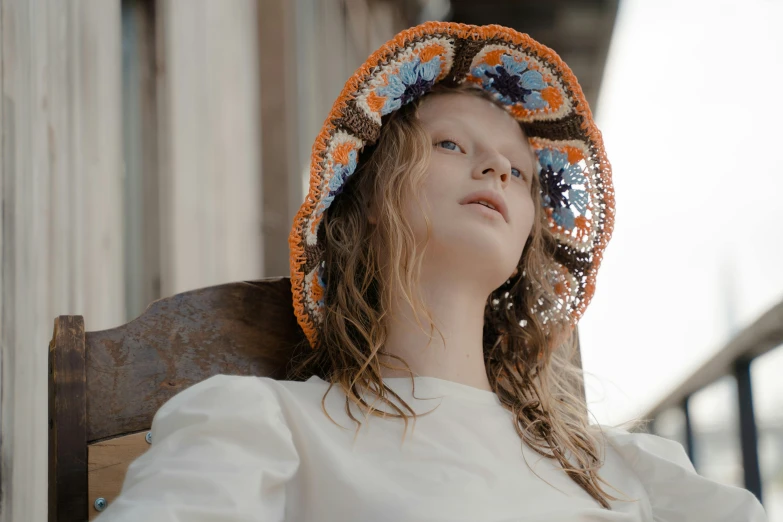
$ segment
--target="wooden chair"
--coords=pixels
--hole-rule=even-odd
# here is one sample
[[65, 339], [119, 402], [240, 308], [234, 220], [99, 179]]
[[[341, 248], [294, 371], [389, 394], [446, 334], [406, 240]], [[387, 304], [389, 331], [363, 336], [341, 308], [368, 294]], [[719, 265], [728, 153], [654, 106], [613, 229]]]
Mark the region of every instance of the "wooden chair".
[[119, 494], [129, 464], [145, 451], [148, 444], [146, 437], [156, 410], [172, 396], [190, 386], [216, 374], [254, 375], [284, 378], [287, 363], [310, 349], [294, 315], [289, 277], [221, 285], [187, 292], [156, 301], [137, 319], [111, 330], [86, 332], [82, 316], [60, 316], [55, 320], [53, 337], [49, 349], [49, 522], [83, 522], [94, 517]]
[[109, 504], [119, 493], [128, 465], [147, 449], [146, 437], [154, 415], [161, 405], [178, 392], [215, 374], [257, 375], [284, 378], [287, 363], [309, 346], [294, 317], [289, 277], [221, 285], [187, 292], [156, 301], [138, 318], [122, 326], [105, 331], [85, 332], [82, 316], [60, 316], [55, 320], [53, 337], [49, 349], [49, 522], [83, 522], [98, 516], [100, 507]]

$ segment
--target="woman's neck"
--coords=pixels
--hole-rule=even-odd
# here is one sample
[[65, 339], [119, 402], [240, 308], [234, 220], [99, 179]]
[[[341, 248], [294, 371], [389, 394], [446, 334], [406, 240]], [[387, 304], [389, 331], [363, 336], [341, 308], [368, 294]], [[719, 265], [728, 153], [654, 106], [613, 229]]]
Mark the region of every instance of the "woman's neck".
[[[416, 323], [412, 309], [404, 299], [397, 299], [389, 315], [390, 319], [387, 325], [387, 338], [384, 348], [386, 352], [401, 358], [409, 365], [415, 376], [429, 376], [463, 384], [477, 388], [491, 391], [483, 355], [483, 334], [485, 297], [469, 293], [464, 286], [454, 285], [452, 280], [451, 284], [425, 286], [422, 291], [425, 304], [432, 314], [435, 323], [443, 337], [435, 330], [430, 334], [426, 318], [420, 317], [424, 330]], [[401, 377], [410, 375], [406, 371], [383, 368], [381, 377]], [[405, 368], [398, 360], [388, 357], [380, 359], [390, 365]]]

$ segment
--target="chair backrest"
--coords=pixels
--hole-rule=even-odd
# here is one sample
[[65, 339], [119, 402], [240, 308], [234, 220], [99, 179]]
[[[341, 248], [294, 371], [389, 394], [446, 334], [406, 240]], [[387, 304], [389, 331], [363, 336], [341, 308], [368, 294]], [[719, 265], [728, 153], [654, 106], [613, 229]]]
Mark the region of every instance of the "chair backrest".
[[309, 346], [294, 317], [289, 277], [221, 285], [187, 292], [156, 301], [138, 318], [122, 326], [105, 331], [85, 332], [82, 316], [62, 316], [55, 319], [54, 334], [49, 349], [49, 522], [67, 522], [91, 520], [119, 493], [128, 465], [147, 449], [146, 433], [158, 408], [175, 394], [215, 374], [257, 375], [283, 379], [287, 364]]

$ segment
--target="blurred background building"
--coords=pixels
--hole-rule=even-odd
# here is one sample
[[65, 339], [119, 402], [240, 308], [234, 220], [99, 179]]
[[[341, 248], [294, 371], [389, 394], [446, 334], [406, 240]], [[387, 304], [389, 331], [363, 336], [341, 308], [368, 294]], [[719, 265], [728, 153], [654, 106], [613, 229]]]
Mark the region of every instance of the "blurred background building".
[[430, 19], [513, 26], [556, 50], [575, 72], [604, 132], [618, 195], [618, 223], [594, 301], [581, 326], [589, 405], [599, 423], [617, 423], [641, 415], [654, 419], [653, 431], [684, 443], [701, 474], [749, 488], [762, 497], [772, 520], [783, 521], [783, 388], [780, 384], [783, 277], [779, 210], [783, 178], [774, 152], [782, 135], [773, 125], [782, 115], [775, 98], [783, 55], [783, 40], [776, 30], [783, 14], [777, 3], [760, 0], [742, 2], [607, 0], [486, 0], [0, 0], [0, 121], [2, 136], [0, 171], [1, 318], [0, 522], [42, 520], [46, 517], [47, 345], [56, 315], [83, 314], [88, 331], [110, 328], [136, 318], [154, 299], [196, 288], [233, 281], [289, 274], [287, 234], [307, 190], [310, 146], [343, 84], [369, 54], [402, 29]]

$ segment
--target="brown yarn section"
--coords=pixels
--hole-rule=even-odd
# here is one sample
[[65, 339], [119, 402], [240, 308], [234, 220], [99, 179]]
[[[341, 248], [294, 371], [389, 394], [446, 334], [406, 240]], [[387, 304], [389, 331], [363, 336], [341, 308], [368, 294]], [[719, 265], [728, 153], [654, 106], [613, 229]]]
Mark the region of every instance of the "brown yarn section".
[[455, 53], [452, 68], [447, 77], [441, 81], [450, 84], [457, 84], [462, 82], [468, 74], [471, 64], [474, 58], [480, 51], [484, 47], [485, 43], [481, 41], [460, 39], [455, 40]]
[[349, 100], [341, 118], [336, 118], [333, 122], [334, 126], [338, 128], [343, 128], [360, 139], [366, 142], [373, 143], [377, 140], [380, 134], [380, 126], [366, 115], [357, 105], [355, 100]]
[[523, 127], [528, 136], [560, 141], [576, 139], [589, 143], [589, 140], [586, 134], [582, 129], [583, 125], [582, 117], [578, 114], [572, 114], [563, 119], [554, 121], [542, 121], [526, 122], [522, 124]]
[[309, 273], [322, 259], [323, 249], [316, 246], [305, 245], [305, 254], [306, 260], [303, 269], [305, 274]]

